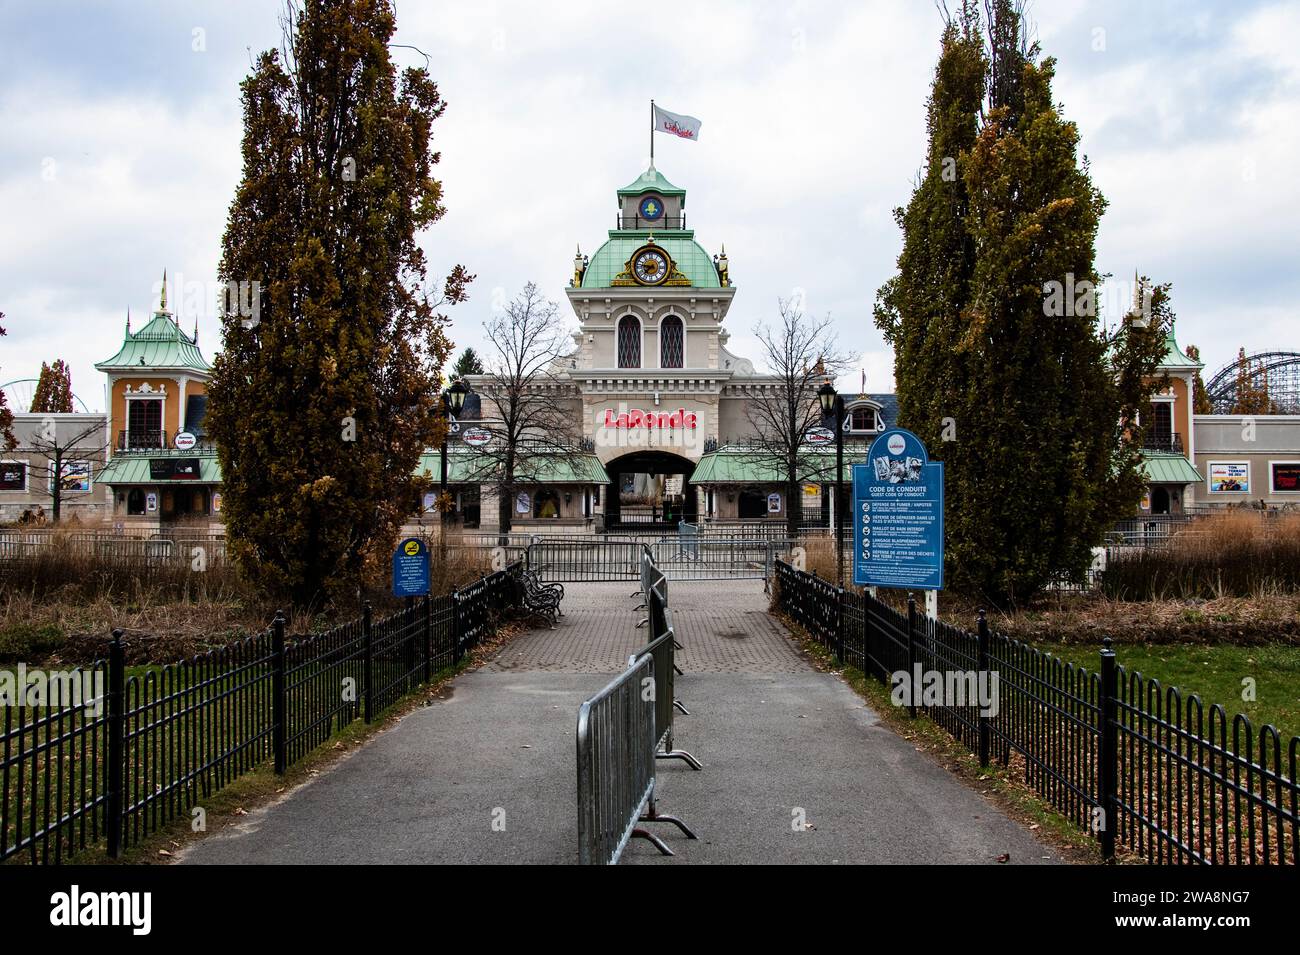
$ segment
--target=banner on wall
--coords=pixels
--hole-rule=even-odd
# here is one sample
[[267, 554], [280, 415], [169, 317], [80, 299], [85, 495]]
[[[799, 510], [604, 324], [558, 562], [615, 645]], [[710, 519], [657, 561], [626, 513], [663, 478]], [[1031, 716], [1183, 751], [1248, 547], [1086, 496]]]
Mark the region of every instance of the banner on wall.
[[1300, 491], [1300, 462], [1271, 462], [1272, 492], [1295, 492]]
[[1209, 489], [1211, 493], [1249, 493], [1251, 489], [1250, 484], [1250, 468], [1248, 462], [1210, 462], [1209, 467]]
[[531, 497], [528, 492], [519, 492], [516, 498], [516, 503], [515, 508], [517, 513], [522, 514], [530, 514], [532, 508]]

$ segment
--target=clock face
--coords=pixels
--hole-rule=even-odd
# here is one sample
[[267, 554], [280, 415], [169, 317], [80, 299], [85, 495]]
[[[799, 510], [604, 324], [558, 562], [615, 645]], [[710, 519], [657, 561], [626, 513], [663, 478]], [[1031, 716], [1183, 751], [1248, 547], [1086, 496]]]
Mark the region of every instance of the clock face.
[[645, 285], [658, 285], [666, 279], [669, 271], [669, 263], [665, 254], [657, 249], [653, 248], [646, 248], [637, 253], [633, 262], [633, 272], [638, 282]]
[[653, 221], [659, 219], [663, 214], [663, 204], [657, 197], [649, 196], [642, 199], [639, 206], [639, 213], [642, 218]]

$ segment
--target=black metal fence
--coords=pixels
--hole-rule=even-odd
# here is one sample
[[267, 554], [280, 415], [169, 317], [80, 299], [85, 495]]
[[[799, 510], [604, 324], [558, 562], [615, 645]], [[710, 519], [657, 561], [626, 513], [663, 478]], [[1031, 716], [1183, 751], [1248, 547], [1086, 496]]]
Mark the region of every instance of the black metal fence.
[[[1223, 705], [1206, 705], [1200, 699], [1120, 666], [1107, 638], [1094, 672], [992, 631], [981, 614], [973, 632], [920, 616], [912, 599], [905, 615], [864, 593], [855, 594], [778, 561], [776, 606], [844, 662], [897, 687], [896, 674], [906, 673], [914, 691], [918, 675], [939, 676], [935, 694], [912, 694], [902, 699], [913, 715], [922, 711], [970, 749], [986, 767], [994, 758], [1019, 770], [1035, 793], [1076, 825], [1098, 837], [1104, 857], [1111, 858], [1117, 845], [1153, 863], [1300, 864], [1300, 736], [1285, 741], [1271, 724], [1256, 730], [1244, 715], [1229, 717]], [[981, 695], [980, 680], [997, 691]]]
[[491, 635], [492, 614], [517, 604], [518, 563], [448, 595], [423, 598], [388, 616], [374, 620], [368, 605], [361, 618], [299, 640], [287, 640], [280, 614], [268, 630], [185, 661], [127, 671], [122, 633], [115, 630], [106, 661], [47, 680], [39, 695], [25, 679], [15, 699], [5, 700], [0, 726], [0, 860], [23, 855], [32, 863], [57, 863], [103, 840], [111, 857], [181, 817], [200, 811], [204, 801], [232, 782], [269, 761], [280, 774], [359, 718], [368, 721]]

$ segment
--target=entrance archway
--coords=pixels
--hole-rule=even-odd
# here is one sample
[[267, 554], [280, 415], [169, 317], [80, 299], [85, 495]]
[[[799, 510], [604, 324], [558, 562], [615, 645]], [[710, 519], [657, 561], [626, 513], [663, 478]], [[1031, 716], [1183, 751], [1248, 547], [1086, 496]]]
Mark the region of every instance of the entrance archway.
[[610, 484], [605, 507], [605, 526], [629, 529], [653, 527], [675, 527], [679, 519], [694, 523], [697, 519], [695, 489], [689, 484], [696, 463], [675, 453], [658, 450], [637, 450], [606, 463]]

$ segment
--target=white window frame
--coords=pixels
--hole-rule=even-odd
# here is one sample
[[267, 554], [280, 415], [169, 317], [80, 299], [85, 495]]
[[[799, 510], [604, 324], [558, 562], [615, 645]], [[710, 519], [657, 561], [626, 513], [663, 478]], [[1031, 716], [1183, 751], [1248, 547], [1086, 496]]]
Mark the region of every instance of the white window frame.
[[[1206, 475], [1205, 479], [1207, 494], [1232, 496], [1243, 495], [1250, 495], [1254, 493], [1254, 484], [1251, 463], [1249, 459], [1219, 459], [1206, 461]], [[1243, 491], [1217, 491], [1213, 489], [1213, 470], [1215, 465], [1244, 465], [1246, 469], [1247, 481], [1247, 489]]]
[[165, 388], [161, 390], [142, 393], [138, 392], [124, 394], [124, 398], [127, 403], [124, 408], [126, 417], [125, 426], [127, 449], [130, 449], [130, 433], [131, 425], [130, 402], [134, 401], [149, 400], [161, 402], [160, 425], [163, 438], [159, 449], [166, 448], [167, 444], [166, 438], [168, 431], [166, 420], [166, 393]]
[[1275, 488], [1273, 483], [1274, 479], [1273, 466], [1279, 464], [1300, 466], [1300, 459], [1271, 459], [1267, 462], [1268, 474], [1269, 494], [1278, 494], [1287, 496], [1296, 495], [1300, 495], [1300, 489], [1296, 490], [1279, 490]]

